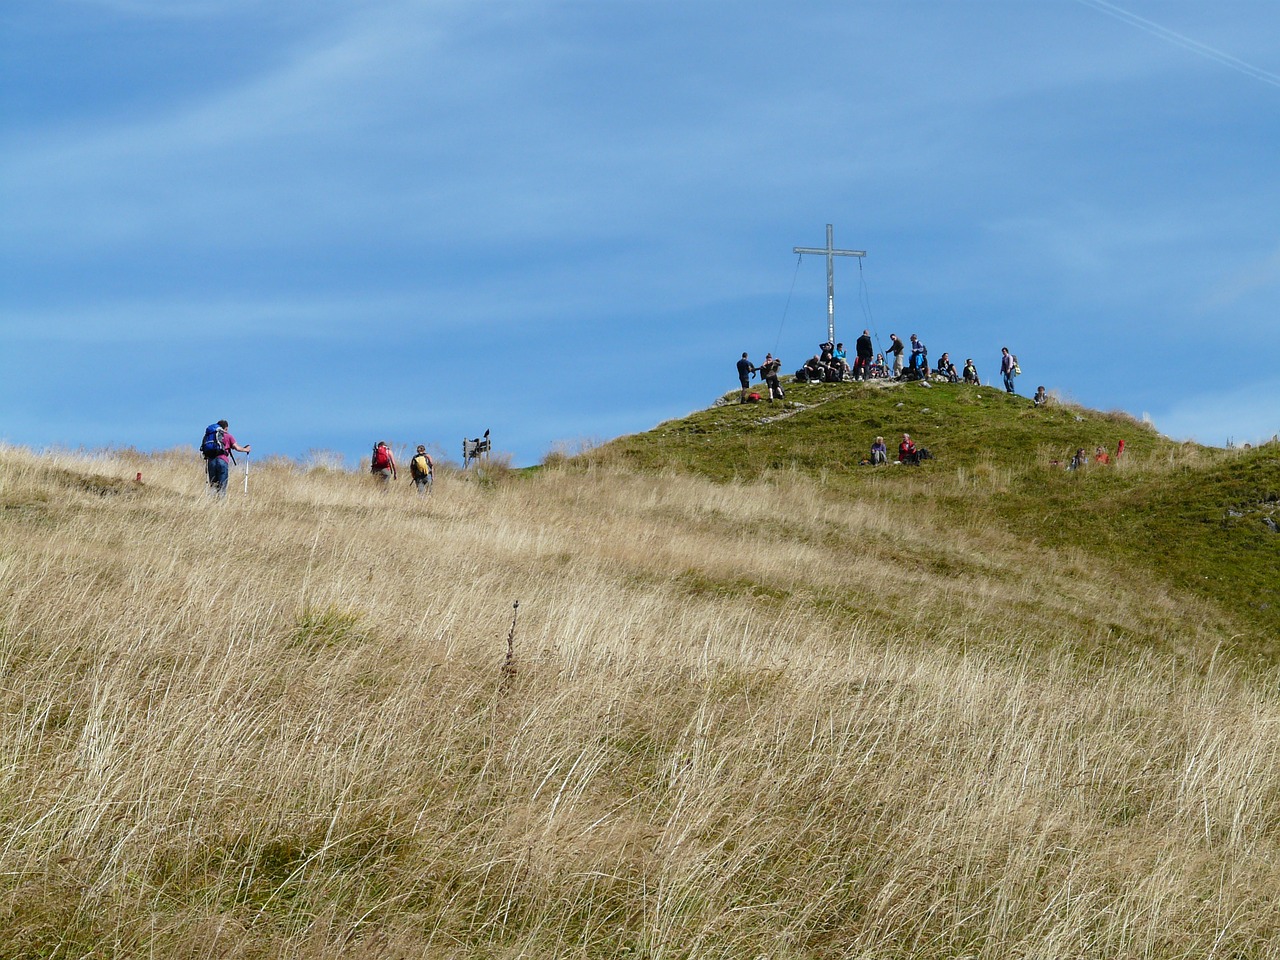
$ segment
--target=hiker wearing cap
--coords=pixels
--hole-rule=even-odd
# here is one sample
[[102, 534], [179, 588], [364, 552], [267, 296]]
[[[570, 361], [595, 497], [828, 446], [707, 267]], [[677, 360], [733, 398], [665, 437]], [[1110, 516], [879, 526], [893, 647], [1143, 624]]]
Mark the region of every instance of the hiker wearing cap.
[[396, 466], [393, 454], [386, 442], [381, 440], [375, 444], [371, 456], [371, 472], [381, 483], [386, 484], [397, 477]]
[[236, 452], [250, 453], [251, 448], [248, 444], [241, 446], [229, 432], [228, 420], [220, 420], [206, 428], [205, 436], [201, 445], [201, 451], [206, 460], [207, 480], [210, 492], [220, 498], [225, 497], [227, 491], [229, 478], [229, 458]]
[[410, 463], [411, 478], [415, 484], [418, 494], [422, 495], [430, 492], [433, 484], [433, 476], [434, 466], [432, 458], [427, 454], [425, 446], [421, 444], [416, 447], [416, 452]]

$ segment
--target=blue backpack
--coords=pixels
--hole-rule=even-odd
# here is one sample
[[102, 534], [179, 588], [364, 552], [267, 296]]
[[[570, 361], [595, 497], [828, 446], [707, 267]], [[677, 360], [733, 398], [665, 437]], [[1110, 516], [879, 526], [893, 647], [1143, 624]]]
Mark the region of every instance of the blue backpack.
[[200, 451], [207, 460], [226, 454], [225, 439], [225, 431], [217, 422], [207, 427], [202, 441], [200, 445]]

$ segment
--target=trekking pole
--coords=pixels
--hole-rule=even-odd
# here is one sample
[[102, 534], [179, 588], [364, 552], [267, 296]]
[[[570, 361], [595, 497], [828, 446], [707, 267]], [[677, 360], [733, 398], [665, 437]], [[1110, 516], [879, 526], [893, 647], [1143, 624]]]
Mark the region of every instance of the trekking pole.
[[244, 492], [247, 496], [248, 491], [249, 471], [249, 456], [247, 452], [245, 455], [244, 468]]

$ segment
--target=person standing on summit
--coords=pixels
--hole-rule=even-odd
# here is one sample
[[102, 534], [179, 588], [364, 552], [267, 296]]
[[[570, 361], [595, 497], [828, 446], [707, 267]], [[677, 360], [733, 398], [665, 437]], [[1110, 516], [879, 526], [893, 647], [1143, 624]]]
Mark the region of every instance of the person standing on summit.
[[736, 366], [740, 382], [741, 391], [740, 396], [740, 403], [746, 403], [750, 384], [750, 375], [758, 369], [752, 365], [747, 352], [743, 352], [741, 357]]
[[1000, 364], [1000, 371], [1002, 375], [1004, 385], [1007, 393], [1012, 394], [1015, 392], [1014, 385], [1014, 380], [1017, 370], [1017, 360], [1010, 352], [1008, 347], [1002, 347], [1002, 352]]
[[871, 363], [875, 355], [872, 339], [869, 330], [864, 330], [856, 342], [856, 356], [853, 373], [853, 379], [865, 381], [869, 379]]
[[891, 344], [887, 351], [892, 355], [892, 376], [896, 379], [902, 375], [903, 369], [903, 354], [905, 350], [905, 346], [896, 334], [890, 333]]
[[913, 379], [927, 379], [929, 372], [927, 346], [920, 340], [916, 334], [910, 336], [911, 345], [910, 368]]

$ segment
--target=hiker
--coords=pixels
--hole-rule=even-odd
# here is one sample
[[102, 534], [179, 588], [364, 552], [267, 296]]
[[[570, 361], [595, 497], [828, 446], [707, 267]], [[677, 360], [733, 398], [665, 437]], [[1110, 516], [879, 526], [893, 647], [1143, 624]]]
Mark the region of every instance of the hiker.
[[919, 462], [917, 454], [916, 447], [909, 434], [905, 433], [902, 436], [902, 440], [899, 446], [898, 457], [899, 462], [903, 464], [913, 464], [918, 465]]
[[825, 382], [827, 369], [819, 355], [815, 355], [805, 363], [797, 374], [797, 379], [802, 379], [806, 382], [815, 383]]
[[890, 333], [891, 344], [887, 351], [892, 355], [892, 376], [896, 379], [902, 375], [903, 369], [903, 354], [906, 347], [896, 334]]
[[874, 348], [869, 330], [864, 329], [862, 335], [857, 339], [855, 347], [856, 353], [853, 369], [853, 380], [858, 381], [865, 381], [869, 379], [871, 362], [875, 354]]
[[418, 444], [415, 455], [411, 460], [410, 465], [411, 478], [419, 495], [431, 492], [433, 482], [434, 464], [432, 459], [426, 451], [425, 445]]
[[1085, 452], [1084, 448], [1078, 448], [1068, 466], [1067, 470], [1076, 470], [1088, 465], [1088, 458]]
[[927, 346], [913, 333], [910, 337], [911, 345], [910, 368], [912, 379], [922, 379], [927, 378], [929, 370], [927, 359]]
[[1105, 449], [1100, 444], [1095, 450], [1094, 463], [1100, 465], [1110, 465], [1111, 460]]
[[887, 464], [887, 449], [883, 436], [877, 436], [872, 444], [870, 454], [871, 465], [882, 465]]
[[966, 360], [965, 366], [963, 369], [963, 378], [966, 383], [976, 385], [980, 385], [980, 379], [973, 360], [970, 358]]
[[380, 440], [375, 444], [371, 456], [371, 472], [382, 484], [386, 484], [397, 477], [395, 460], [391, 450], [385, 441]]
[[870, 374], [873, 379], [883, 379], [889, 377], [889, 373], [883, 353], [877, 354], [871, 368]]
[[225, 497], [227, 491], [229, 478], [229, 457], [233, 457], [233, 452], [250, 453], [251, 448], [248, 444], [241, 446], [229, 432], [229, 423], [225, 419], [209, 425], [206, 429], [200, 448], [206, 461], [207, 481], [211, 493], [220, 498]]
[[1008, 347], [1002, 347], [1000, 366], [1000, 370], [1004, 384], [1007, 393], [1014, 394], [1014, 384], [1015, 370], [1017, 365], [1016, 359], [1010, 352]]
[[1037, 390], [1033, 398], [1033, 406], [1036, 407], [1046, 406], [1048, 399], [1046, 388], [1042, 385], [1037, 388]]
[[768, 353], [764, 362], [759, 369], [759, 374], [769, 388], [769, 397], [770, 403], [775, 399], [783, 400], [784, 394], [777, 375], [781, 365], [781, 360]]
[[1125, 450], [1125, 439], [1118, 439], [1117, 448], [1115, 456], [1116, 461], [1119, 461]]
[[945, 352], [940, 358], [937, 367], [938, 374], [948, 381], [953, 383], [958, 382], [960, 378], [952, 362], [949, 357], [949, 353]]
[[757, 370], [750, 362], [747, 352], [743, 352], [742, 356], [737, 362], [737, 370], [741, 386], [740, 403], [747, 403], [747, 395], [749, 390], [751, 374]]
[[830, 363], [831, 375], [830, 379], [837, 381], [842, 381], [850, 374], [850, 368], [847, 359], [847, 355], [843, 343], [837, 343], [833, 352]]

